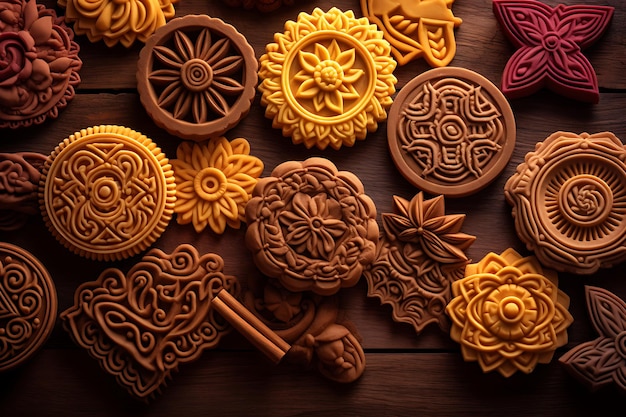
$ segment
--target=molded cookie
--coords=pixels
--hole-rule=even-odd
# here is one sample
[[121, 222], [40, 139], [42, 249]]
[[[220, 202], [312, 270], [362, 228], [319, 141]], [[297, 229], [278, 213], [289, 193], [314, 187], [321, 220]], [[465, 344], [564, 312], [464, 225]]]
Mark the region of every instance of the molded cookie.
[[73, 23], [74, 32], [79, 35], [86, 35], [91, 42], [103, 41], [108, 47], [112, 47], [119, 43], [128, 48], [136, 41], [145, 42], [156, 29], [166, 24], [167, 20], [171, 19], [175, 16], [174, 4], [177, 0], [58, 0], [58, 5], [64, 8], [66, 21]]
[[220, 136], [233, 127], [248, 113], [256, 91], [258, 66], [254, 51], [245, 38], [232, 26], [219, 19], [203, 15], [188, 15], [173, 20], [152, 35], [140, 53], [137, 74], [138, 89], [141, 101], [147, 112], [157, 125], [172, 134], [185, 139], [199, 141]]
[[579, 344], [559, 358], [559, 361], [571, 375], [585, 385], [592, 391], [596, 391], [611, 384], [626, 395], [626, 303], [621, 299], [606, 289], [589, 286], [585, 286], [588, 313], [594, 328], [599, 336], [593, 340]]
[[74, 32], [66, 26], [63, 16], [58, 18], [54, 9], [48, 9], [32, 0], [2, 0], [0, 6], [0, 128], [17, 128], [40, 124], [49, 119], [57, 119], [59, 111], [65, 108], [75, 95], [75, 89], [80, 83], [79, 71], [83, 65], [78, 56], [79, 46], [74, 40]]
[[219, 292], [225, 289], [236, 295], [239, 289], [236, 278], [223, 273], [223, 259], [215, 254], [199, 254], [193, 246], [184, 243], [168, 254], [158, 249], [152, 249], [126, 273], [116, 268], [110, 268], [102, 272], [96, 281], [83, 283], [75, 292], [74, 305], [60, 314], [64, 326], [76, 343], [87, 350], [92, 357], [97, 360], [105, 371], [116, 377], [118, 383], [137, 399], [148, 399], [155, 396], [181, 364], [195, 361], [204, 350], [215, 347], [230, 327], [211, 307], [212, 301]]
[[394, 195], [394, 213], [382, 213], [383, 232], [379, 240], [375, 261], [365, 269], [364, 274], [368, 284], [368, 296], [378, 298], [381, 303], [391, 305], [393, 320], [411, 324], [418, 334], [430, 323], [437, 323], [441, 329], [447, 332], [449, 328], [449, 323], [445, 314], [445, 308], [451, 298], [451, 283], [463, 276], [465, 265], [470, 262], [464, 251], [470, 247], [476, 238], [460, 231], [465, 217], [464, 214], [446, 215], [443, 195], [426, 201], [421, 191], [409, 201]]
[[387, 128], [389, 148], [394, 162], [401, 174], [416, 187], [429, 193], [449, 197], [462, 197], [478, 192], [496, 179], [508, 163], [515, 145], [516, 133], [515, 119], [508, 102], [496, 86], [478, 73], [457, 66], [429, 70], [412, 79], [397, 95], [391, 108]]
[[42, 169], [48, 156], [32, 152], [21, 152], [19, 153], [0, 153], [0, 230], [15, 230], [21, 228], [31, 216], [40, 214], [38, 202], [38, 188]]
[[610, 132], [576, 134], [568, 132], [557, 132], [537, 144], [534, 151], [527, 154], [524, 162], [517, 167], [516, 173], [509, 178], [505, 185], [505, 196], [512, 208], [516, 232], [528, 249], [533, 251], [542, 264], [554, 269], [579, 274], [592, 274], [600, 268], [607, 268], [626, 260], [626, 188], [626, 148], [616, 136]]
[[439, 67], [448, 65], [454, 57], [456, 52], [456, 44], [454, 36], [454, 29], [460, 26], [462, 20], [454, 16], [451, 9], [455, 0], [360, 0], [362, 12], [384, 32], [385, 39], [390, 42], [393, 54], [399, 65], [404, 65], [413, 60], [423, 57], [432, 67]]
[[263, 162], [250, 154], [250, 145], [245, 139], [239, 138], [229, 141], [222, 137], [201, 143], [182, 142], [177, 148], [177, 159], [172, 160], [176, 183], [176, 201], [174, 209], [179, 224], [192, 223], [197, 233], [201, 233], [208, 225], [215, 233], [223, 233], [227, 225], [232, 228], [239, 229], [242, 221], [245, 221], [245, 207], [264, 168]]
[[367, 133], [377, 130], [378, 123], [387, 119], [386, 109], [391, 106], [397, 80], [393, 74], [396, 63], [390, 55], [390, 47], [378, 29], [365, 18], [355, 18], [354, 13], [333, 8], [326, 13], [317, 7], [312, 14], [300, 13], [296, 22], [288, 20], [284, 27], [285, 31], [274, 35], [274, 42], [266, 45], [266, 52], [260, 59], [259, 75], [262, 80], [258, 90], [262, 93], [261, 104], [266, 107], [265, 116], [273, 120], [273, 127], [282, 129], [283, 136], [292, 138], [293, 143], [323, 149], [329, 146], [334, 149], [354, 145], [356, 141], [365, 139]]
[[584, 5], [575, 5], [567, 6], [562, 4], [552, 7], [535, 0], [493, 0], [493, 11], [505, 34], [517, 49], [507, 63], [503, 73], [502, 90], [507, 97], [516, 98], [530, 95], [545, 87], [559, 94], [573, 99], [595, 103], [599, 102], [599, 94], [596, 74], [591, 64], [581, 51], [596, 42], [607, 29], [615, 9], [610, 6]]
[[498, 371], [502, 376], [509, 377], [518, 371], [528, 374], [534, 370], [537, 364], [545, 364], [551, 361], [556, 349], [565, 345], [568, 340], [567, 329], [574, 320], [568, 310], [570, 298], [558, 288], [558, 277], [554, 271], [543, 269], [535, 257], [523, 257], [511, 248], [501, 254], [489, 253], [479, 263], [467, 265], [464, 278], [451, 284], [454, 297], [446, 307], [446, 313], [450, 316], [452, 323], [450, 334], [452, 339], [459, 343], [465, 361], [477, 361], [484, 372]]
[[54, 284], [46, 268], [30, 253], [23, 249], [8, 243], [0, 242], [0, 372], [16, 367], [32, 357], [41, 347], [49, 337], [55, 325], [57, 310], [57, 296]]
[[102, 260], [117, 260], [135, 255], [149, 247], [163, 232], [171, 219], [175, 202], [175, 188], [174, 173], [166, 157], [151, 139], [127, 127], [102, 125], [84, 129], [71, 135], [58, 145], [48, 158], [44, 167], [40, 183], [39, 194], [40, 208], [46, 225], [58, 241], [73, 252], [87, 258]]
[[333, 295], [342, 288], [356, 285], [365, 267], [374, 260], [379, 231], [376, 219], [376, 207], [370, 197], [365, 194], [361, 181], [351, 172], [339, 171], [331, 161], [321, 158], [310, 158], [302, 162], [290, 161], [278, 165], [269, 176], [259, 180], [246, 207], [246, 244], [253, 254], [255, 263], [264, 274], [277, 279], [289, 290], [298, 292], [309, 290], [322, 295]]

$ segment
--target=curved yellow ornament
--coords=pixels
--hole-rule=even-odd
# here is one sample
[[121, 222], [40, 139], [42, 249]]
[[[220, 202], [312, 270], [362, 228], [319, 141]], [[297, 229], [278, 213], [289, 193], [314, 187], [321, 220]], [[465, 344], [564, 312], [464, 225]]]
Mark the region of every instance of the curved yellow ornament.
[[365, 139], [367, 132], [376, 130], [379, 122], [387, 118], [386, 110], [392, 103], [392, 98], [397, 80], [393, 73], [396, 63], [392, 57], [389, 43], [383, 39], [383, 34], [366, 18], [356, 19], [352, 11], [343, 12], [335, 7], [326, 12], [316, 7], [312, 14], [300, 13], [297, 20], [285, 22], [285, 33], [275, 33], [274, 42], [266, 45], [266, 52], [260, 59], [259, 77], [263, 80], [258, 89], [262, 92], [261, 104], [266, 106], [265, 116], [273, 120], [273, 127], [281, 128], [284, 136], [291, 137], [294, 144], [302, 143], [308, 148], [317, 147], [322, 150], [328, 146], [337, 150], [342, 146], [353, 146], [356, 140]]
[[75, 33], [79, 35], [86, 35], [91, 42], [96, 42], [103, 40], [107, 46], [111, 47], [119, 43], [129, 48], [137, 40], [144, 42], [152, 35], [157, 28], [165, 25], [166, 21], [174, 17], [175, 13], [173, 4], [179, 0], [58, 0], [58, 5], [66, 9], [65, 20], [74, 24], [73, 28]]
[[513, 249], [508, 249], [501, 254], [489, 253], [478, 263], [466, 266], [465, 278], [452, 283], [453, 298], [445, 308], [452, 321], [451, 338], [460, 344], [464, 360], [478, 362], [484, 372], [497, 371], [507, 378], [518, 371], [530, 373], [538, 363], [549, 363], [556, 349], [566, 344], [568, 339], [566, 330], [574, 320], [568, 311], [569, 297], [558, 288], [557, 272], [543, 269], [535, 257], [523, 257]]
[[177, 199], [174, 209], [179, 225], [192, 223], [197, 233], [201, 233], [208, 225], [215, 233], [222, 234], [227, 225], [236, 229], [240, 228], [241, 221], [245, 221], [245, 207], [264, 167], [260, 159], [250, 155], [250, 146], [247, 140], [239, 138], [229, 142], [224, 136], [199, 143], [186, 141], [181, 143], [177, 150], [177, 158], [171, 161], [174, 171]]

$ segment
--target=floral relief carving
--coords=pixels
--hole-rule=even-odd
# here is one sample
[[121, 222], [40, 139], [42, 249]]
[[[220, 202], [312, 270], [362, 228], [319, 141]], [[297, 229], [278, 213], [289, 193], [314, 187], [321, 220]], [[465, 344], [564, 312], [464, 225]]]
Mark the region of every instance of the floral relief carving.
[[15, 367], [31, 357], [43, 344], [53, 330], [56, 318], [57, 304], [57, 296], [54, 284], [47, 270], [33, 255], [18, 247], [8, 243], [0, 243], [0, 371], [4, 371]]
[[63, 245], [81, 256], [104, 260], [118, 260], [137, 254], [152, 244], [166, 228], [171, 218], [175, 202], [174, 174], [168, 160], [158, 147], [146, 136], [129, 128], [118, 126], [95, 126], [75, 133], [59, 144], [49, 157], [43, 171], [39, 197], [41, 210], [48, 228]]
[[365, 270], [364, 275], [368, 283], [368, 296], [378, 298], [384, 304], [389, 304], [392, 308], [392, 314], [394, 321], [410, 323], [418, 334], [430, 323], [437, 323], [442, 330], [448, 331], [449, 323], [444, 310], [451, 298], [451, 283], [463, 277], [465, 266], [470, 262], [465, 253], [475, 240], [475, 236], [462, 233], [461, 229], [465, 215], [445, 215], [444, 196], [439, 196], [425, 201], [422, 191], [409, 201], [394, 195], [394, 213], [382, 213], [383, 230], [377, 249], [376, 260]]
[[524, 163], [520, 164], [505, 185], [505, 197], [511, 206], [517, 234], [544, 265], [558, 270], [582, 274], [592, 274], [600, 268], [607, 268], [626, 260], [625, 236], [626, 218], [626, 191], [623, 186], [626, 179], [626, 148], [612, 132], [601, 132], [596, 134], [561, 132], [556, 132], [537, 144], [534, 151], [527, 154]]
[[607, 29], [615, 9], [611, 6], [581, 5], [559, 5], [552, 7], [538, 1], [528, 0], [493, 0], [494, 13], [505, 33], [517, 49], [507, 63], [503, 73], [502, 88], [503, 93], [512, 98], [528, 96], [545, 87], [570, 98], [596, 103], [600, 100], [596, 75], [590, 62], [581, 51], [596, 42]]
[[283, 135], [289, 137], [297, 144], [302, 143], [308, 148], [317, 147], [322, 150], [329, 146], [335, 149], [354, 145], [355, 141], [365, 139], [367, 132], [376, 130], [379, 122], [387, 118], [386, 110], [391, 104], [397, 81], [393, 73], [397, 63], [391, 58], [389, 44], [382, 38], [382, 34], [365, 18], [356, 19], [352, 11], [343, 12], [334, 7], [326, 13], [317, 7], [312, 14], [300, 13], [297, 22], [289, 21], [285, 24], [285, 32], [275, 34], [275, 42], [266, 45], [266, 52], [260, 59], [259, 77], [263, 80], [258, 89], [262, 92], [261, 102], [266, 108], [265, 115], [273, 120], [274, 126], [282, 128]]
[[15, 230], [21, 228], [31, 216], [40, 214], [38, 202], [38, 187], [42, 169], [48, 156], [32, 152], [21, 152], [19, 153], [0, 153], [0, 230]]
[[249, 110], [258, 78], [256, 72], [258, 66], [254, 51], [245, 38], [233, 27], [218, 19], [203, 15], [190, 15], [175, 19], [156, 32], [141, 51], [137, 74], [139, 93], [146, 110], [159, 126], [185, 139], [200, 141], [221, 135], [236, 124]]
[[135, 41], [145, 42], [154, 32], [158, 28], [166, 24], [167, 20], [172, 19], [175, 15], [174, 3], [178, 0], [58, 0], [58, 5], [64, 8], [67, 22], [73, 23], [73, 29], [77, 35], [86, 35], [91, 42], [98, 42], [102, 40], [108, 47], [112, 47], [119, 43], [127, 48], [133, 45]]
[[604, 387], [612, 385], [623, 393], [626, 393], [626, 303], [613, 293], [605, 289], [586, 285], [585, 291], [589, 316], [592, 324], [598, 336], [596, 339], [579, 344], [560, 357], [559, 361], [570, 374], [583, 383], [592, 391], [596, 391]]
[[355, 285], [366, 266], [373, 261], [378, 237], [375, 203], [364, 193], [363, 185], [353, 173], [338, 170], [331, 161], [321, 158], [310, 158], [302, 162], [291, 161], [278, 165], [269, 177], [260, 178], [246, 207], [246, 244], [252, 252], [257, 266], [268, 276], [279, 279], [286, 288], [292, 291], [310, 290], [323, 295], [335, 294], [340, 288]]
[[63, 325], [78, 345], [87, 350], [92, 357], [98, 360], [105, 371], [116, 377], [118, 383], [132, 395], [140, 399], [149, 399], [155, 396], [181, 364], [196, 360], [204, 350], [215, 347], [223, 335], [230, 331], [229, 324], [211, 309], [211, 301], [223, 288], [236, 296], [239, 290], [236, 278], [223, 273], [223, 259], [215, 254], [200, 254], [192, 245], [182, 244], [169, 254], [153, 248], [126, 273], [116, 268], [110, 268], [102, 272], [96, 281], [83, 283], [75, 292], [74, 305], [61, 313]]
[[445, 309], [452, 322], [450, 333], [452, 339], [460, 344], [463, 357], [466, 361], [477, 361], [484, 372], [498, 371], [502, 376], [509, 377], [518, 371], [528, 374], [534, 370], [537, 364], [545, 364], [551, 361], [556, 350], [567, 343], [567, 329], [574, 320], [569, 311], [569, 297], [558, 288], [558, 277], [554, 271], [542, 268], [537, 259], [531, 256], [523, 257], [511, 248], [500, 254], [490, 253], [477, 263], [467, 265], [464, 279], [452, 283], [453, 298]]
[[17, 128], [40, 124], [50, 118], [56, 118], [60, 110], [66, 107], [75, 95], [75, 89], [80, 83], [78, 72], [82, 66], [82, 61], [78, 58], [79, 46], [73, 39], [75, 34], [65, 24], [64, 17], [57, 17], [56, 12], [36, 3], [35, 0], [5, 0], [0, 3], [0, 128]]
[[177, 149], [177, 159], [171, 160], [176, 180], [176, 201], [174, 209], [179, 224], [192, 223], [198, 234], [208, 226], [216, 233], [223, 233], [227, 225], [237, 230], [245, 219], [245, 208], [264, 166], [260, 159], [250, 155], [250, 145], [245, 139], [239, 138], [229, 141], [222, 137], [200, 143], [182, 142]]

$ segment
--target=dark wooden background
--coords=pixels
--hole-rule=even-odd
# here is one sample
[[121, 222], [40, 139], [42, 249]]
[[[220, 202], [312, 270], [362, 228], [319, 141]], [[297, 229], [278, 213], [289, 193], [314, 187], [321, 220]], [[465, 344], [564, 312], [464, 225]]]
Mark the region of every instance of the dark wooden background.
[[[484, 374], [476, 363], [464, 363], [458, 346], [434, 324], [418, 336], [410, 325], [392, 322], [390, 308], [367, 296], [364, 278], [353, 288], [342, 290], [342, 307], [361, 334], [368, 364], [363, 377], [348, 386], [331, 382], [316, 372], [272, 364], [238, 334], [230, 334], [216, 350], [207, 352], [195, 363], [182, 366], [162, 395], [148, 405], [134, 400], [82, 350], [76, 347], [59, 324], [42, 350], [17, 369], [0, 374], [0, 416], [38, 415], [42, 416], [109, 415], [121, 416], [348, 415], [502, 416], [507, 415], [584, 416], [623, 415], [626, 398], [611, 388], [592, 394], [565, 372], [556, 359], [573, 346], [596, 337], [585, 308], [584, 284], [604, 287], [626, 300], [626, 265], [622, 265], [590, 276], [559, 274], [560, 286], [571, 298], [570, 310], [575, 320], [568, 331], [570, 343], [557, 351], [553, 361], [528, 375], [518, 373], [507, 380], [496, 373]], [[503, 194], [504, 183], [535, 144], [559, 129], [576, 133], [610, 131], [626, 141], [624, 113], [626, 106], [626, 8], [622, 0], [570, 0], [566, 4], [608, 4], [617, 8], [608, 31], [599, 42], [584, 52], [596, 70], [601, 90], [600, 103], [595, 105], [576, 102], [546, 91], [511, 102], [517, 124], [517, 145], [511, 160], [499, 179], [479, 193], [465, 198], [446, 200], [447, 213], [467, 213], [463, 231], [478, 237], [467, 253], [476, 262], [490, 251], [501, 252], [510, 246], [528, 255], [515, 233], [510, 211]], [[79, 129], [99, 124], [122, 124], [150, 136], [172, 159], [180, 140], [157, 127], [145, 113], [136, 91], [135, 68], [141, 46], [107, 48], [102, 42], [94, 44], [79, 35], [80, 55], [84, 63], [77, 95], [59, 117], [40, 126], [14, 131], [0, 130], [0, 152], [34, 151], [48, 154], [61, 140]], [[319, 151], [293, 145], [264, 117], [258, 93], [248, 117], [225, 135], [230, 139], [243, 136], [251, 142], [252, 154], [265, 161], [265, 175], [284, 160], [302, 160], [314, 155], [329, 158], [342, 170], [350, 170], [359, 176], [380, 213], [391, 211], [393, 194], [410, 199], [417, 191], [396, 171], [387, 149], [386, 124], [350, 149]], [[490, 0], [457, 0], [452, 12], [464, 21], [455, 32], [458, 48], [452, 65], [476, 70], [498, 86], [504, 65], [515, 50], [504, 37], [494, 16]], [[39, 258], [50, 272], [57, 288], [60, 312], [71, 306], [76, 287], [84, 281], [93, 280], [110, 264], [86, 260], [70, 253], [54, 240], [40, 218], [35, 218], [18, 232], [0, 233], [1, 240], [22, 246]], [[249, 40], [259, 58], [275, 32], [282, 32], [285, 20], [295, 20], [299, 11], [336, 6], [361, 16], [359, 0], [296, 0], [297, 4], [266, 15], [225, 6], [220, 0], [180, 0], [175, 15], [207, 14], [235, 25]], [[229, 230], [220, 237], [207, 230], [197, 235], [191, 226], [179, 226], [173, 221], [155, 245], [168, 251], [185, 242], [194, 244], [199, 250], [216, 252], [226, 260], [225, 272], [243, 279], [258, 274], [243, 244], [244, 230]], [[422, 59], [396, 69], [398, 91], [412, 78], [429, 68]], [[115, 264], [126, 271], [138, 258]]]

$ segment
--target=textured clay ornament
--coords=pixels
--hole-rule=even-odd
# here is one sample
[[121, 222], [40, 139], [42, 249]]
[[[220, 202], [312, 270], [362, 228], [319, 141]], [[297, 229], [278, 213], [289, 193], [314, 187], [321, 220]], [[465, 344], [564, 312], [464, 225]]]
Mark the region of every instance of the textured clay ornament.
[[47, 155], [31, 152], [22, 152], [18, 153], [0, 153], [0, 230], [16, 230], [22, 227], [32, 215], [40, 215], [38, 200], [38, 190], [41, 174]]
[[422, 191], [409, 201], [394, 195], [394, 213], [382, 213], [383, 230], [377, 248], [376, 260], [363, 272], [368, 284], [368, 296], [380, 298], [381, 303], [391, 305], [393, 321], [410, 323], [418, 334], [429, 324], [437, 323], [441, 329], [447, 332], [449, 328], [449, 323], [445, 314], [445, 308], [451, 298], [451, 283], [463, 277], [464, 270], [469, 261], [464, 251], [475, 241], [475, 236], [462, 233], [461, 229], [465, 214], [445, 215], [444, 196], [439, 196], [425, 201]]
[[102, 125], [84, 129], [71, 135], [58, 145], [49, 156], [42, 173], [39, 191], [40, 208], [46, 225], [58, 241], [73, 252], [86, 258], [109, 261], [122, 259], [135, 255], [149, 247], [162, 234], [171, 219], [175, 202], [175, 183], [174, 174], [167, 158], [152, 140], [130, 128], [119, 126]]
[[501, 254], [489, 253], [479, 263], [467, 265], [464, 278], [452, 284], [453, 298], [447, 306], [446, 311], [452, 322], [450, 334], [452, 339], [459, 343], [465, 361], [477, 361], [484, 372], [497, 371], [506, 378], [520, 371], [527, 374], [533, 371], [537, 364], [545, 364], [551, 361], [556, 350], [568, 342], [567, 329], [574, 320], [568, 310], [570, 298], [558, 288], [558, 278], [555, 271], [544, 269], [533, 256], [523, 257], [511, 248]]
[[258, 89], [262, 93], [261, 104], [266, 107], [265, 116], [273, 120], [272, 126], [281, 129], [284, 137], [291, 137], [294, 144], [303, 144], [308, 148], [325, 149], [329, 146], [334, 149], [354, 145], [356, 141], [365, 139], [367, 133], [376, 131], [378, 123], [387, 119], [386, 109], [391, 106], [397, 80], [393, 74], [396, 64], [392, 57], [389, 43], [383, 39], [383, 34], [365, 18], [355, 18], [354, 13], [333, 8], [326, 13], [317, 7], [312, 14], [300, 13], [296, 22], [290, 20], [284, 24], [285, 31], [274, 35], [274, 42], [267, 45], [265, 54], [261, 56], [259, 74], [262, 81]]
[[231, 328], [212, 307], [212, 302], [223, 289], [237, 295], [239, 288], [236, 278], [223, 273], [223, 259], [215, 254], [199, 254], [192, 245], [180, 245], [170, 255], [158, 249], [152, 249], [126, 273], [116, 268], [109, 268], [102, 272], [97, 281], [83, 283], [75, 292], [74, 305], [61, 313], [60, 317], [65, 328], [77, 344], [88, 351], [93, 358], [98, 360], [102, 368], [117, 379], [118, 383], [135, 398], [147, 400], [154, 397], [177, 370], [179, 365], [196, 360], [204, 350], [214, 348]]
[[257, 267], [266, 275], [279, 280], [284, 287], [291, 291], [297, 292], [309, 290], [321, 295], [333, 295], [342, 288], [356, 285], [365, 267], [374, 260], [379, 231], [376, 219], [376, 208], [372, 199], [364, 193], [364, 188], [357, 176], [350, 172], [338, 170], [332, 162], [326, 159], [313, 157], [301, 162], [287, 161], [277, 166], [270, 175], [259, 180], [246, 207], [246, 245], [252, 253]]
[[534, 151], [527, 154], [524, 162], [518, 166], [516, 172], [505, 184], [505, 196], [512, 208], [516, 232], [528, 249], [533, 251], [542, 264], [553, 269], [579, 274], [592, 274], [600, 268], [608, 268], [626, 260], [626, 162], [626, 148], [612, 132], [603, 132], [590, 135], [586, 133], [557, 132], [537, 144]]
[[590, 286], [585, 286], [588, 313], [594, 328], [599, 336], [593, 340], [579, 344], [559, 358], [559, 361], [570, 374], [593, 392], [605, 387], [613, 386], [623, 394], [626, 394], [626, 302], [606, 289]]
[[65, 108], [75, 95], [75, 89], [80, 83], [79, 71], [83, 65], [78, 56], [79, 46], [74, 40], [74, 32], [65, 25], [64, 17], [57, 17], [56, 12], [36, 3], [35, 0], [2, 0], [0, 4], [0, 128], [17, 128], [40, 124], [49, 119], [57, 119], [59, 111]]
[[157, 125], [172, 134], [185, 139], [199, 141], [220, 136], [233, 127], [248, 113], [256, 91], [258, 66], [254, 51], [243, 35], [232, 26], [219, 19], [203, 15], [189, 15], [173, 20], [155, 32], [146, 43], [140, 54], [137, 73], [138, 90], [141, 101], [147, 112]]
[[79, 35], [86, 35], [91, 42], [103, 41], [108, 47], [112, 47], [119, 43], [126, 47], [132, 46], [135, 41], [145, 42], [154, 32], [158, 28], [166, 24], [167, 20], [171, 19], [175, 16], [174, 4], [178, 0], [58, 0], [58, 5], [65, 8], [65, 17], [67, 22], [72, 22], [75, 33]]
[[515, 147], [516, 129], [514, 116], [508, 102], [496, 86], [483, 76], [473, 71], [457, 67], [434, 68], [419, 75], [406, 84], [396, 97], [390, 111], [387, 126], [389, 148], [394, 162], [401, 174], [416, 187], [431, 194], [449, 197], [462, 197], [478, 192], [494, 181], [506, 166]]
[[493, 11], [505, 34], [517, 49], [507, 63], [503, 73], [501, 90], [508, 98], [517, 98], [531, 95], [544, 87], [568, 98], [595, 103], [599, 102], [599, 95], [597, 79], [594, 69], [582, 51], [596, 42], [607, 29], [615, 9], [610, 6], [584, 5], [559, 5], [552, 7], [535, 0], [493, 0]]
[[456, 50], [456, 44], [454, 36], [454, 29], [460, 26], [462, 20], [454, 16], [451, 9], [455, 0], [360, 0], [362, 12], [384, 32], [386, 40], [390, 42], [393, 54], [399, 65], [404, 65], [413, 60], [423, 58], [433, 67], [447, 66], [455, 56]]
[[245, 219], [245, 207], [264, 168], [263, 162], [250, 154], [250, 146], [247, 140], [240, 138], [229, 141], [223, 137], [199, 143], [184, 141], [177, 147], [177, 159], [171, 160], [176, 181], [176, 203], [174, 209], [179, 224], [192, 223], [197, 233], [201, 233], [208, 225], [214, 233], [222, 234], [228, 226], [237, 230]]
[[0, 372], [14, 368], [29, 359], [38, 351], [48, 338], [55, 325], [57, 309], [57, 296], [54, 284], [46, 268], [30, 253], [23, 249], [8, 243], [0, 242]]

